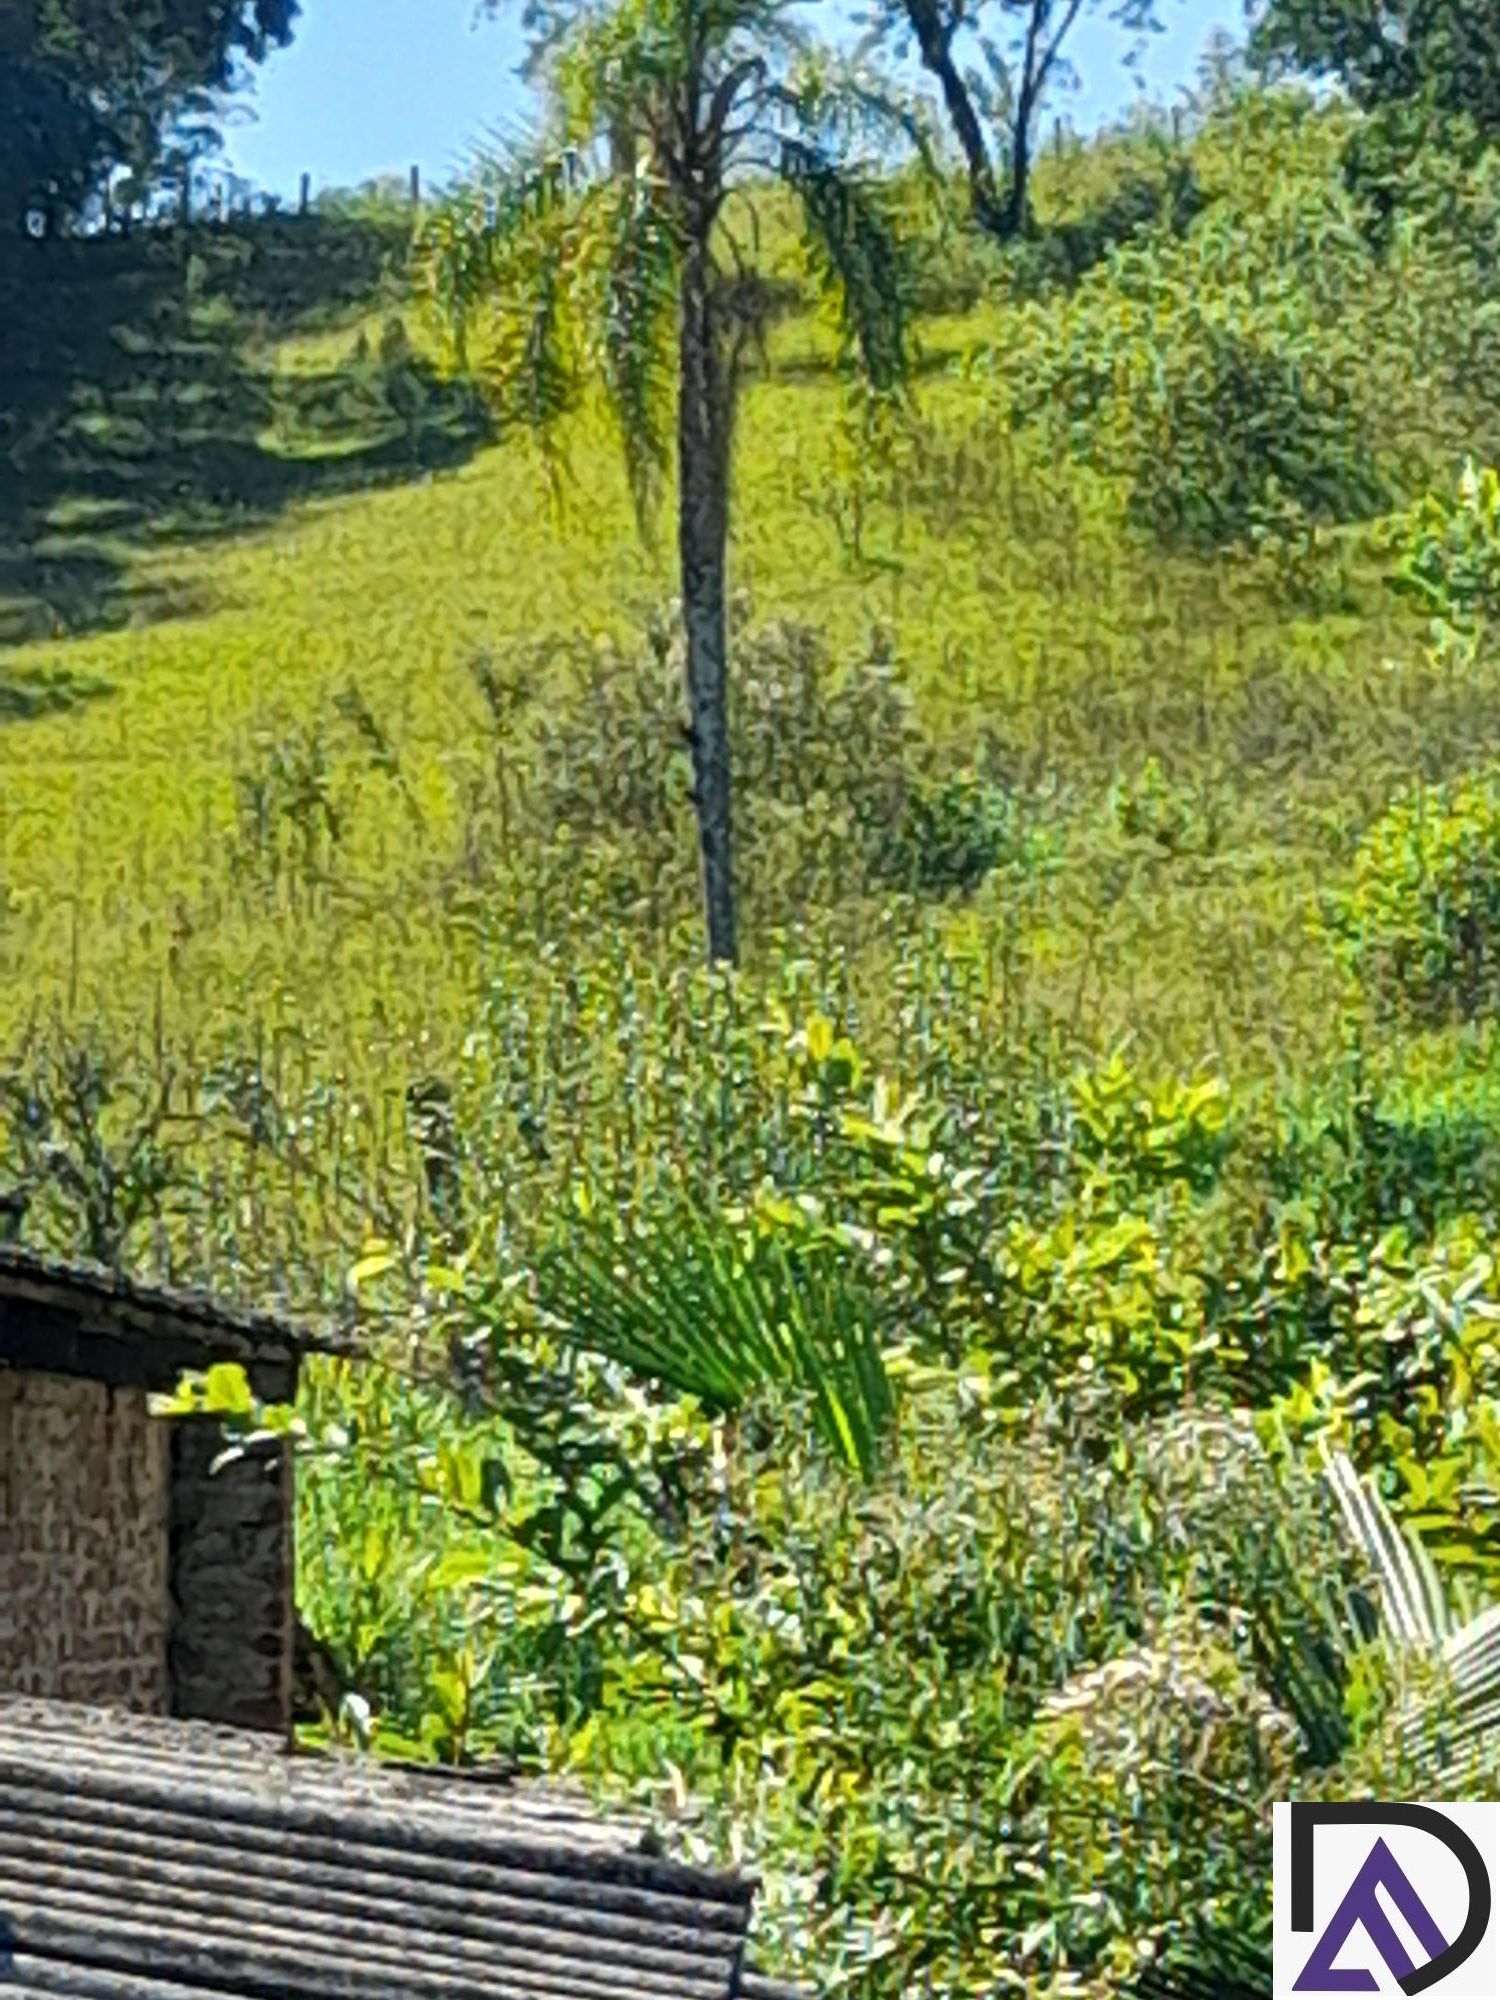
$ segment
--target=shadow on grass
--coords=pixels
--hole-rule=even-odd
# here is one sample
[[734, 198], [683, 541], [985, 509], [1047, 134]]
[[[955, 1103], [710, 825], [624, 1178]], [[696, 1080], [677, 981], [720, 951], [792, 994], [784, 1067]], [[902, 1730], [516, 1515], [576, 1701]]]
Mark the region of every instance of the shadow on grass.
[[27, 669], [0, 676], [0, 722], [33, 719], [41, 716], [64, 712], [112, 693], [114, 684], [98, 677], [76, 674], [63, 670]]
[[[203, 593], [133, 573], [139, 555], [184, 541], [200, 542], [261, 526], [298, 501], [402, 482], [464, 462], [489, 433], [479, 403], [459, 385], [445, 385], [398, 341], [373, 352], [360, 345], [321, 371], [278, 382], [258, 358], [277, 338], [327, 329], [400, 293], [402, 236], [370, 223], [314, 217], [76, 241], [0, 245], [0, 649], [40, 638], [63, 638], [201, 613], [208, 605]], [[0, 717], [30, 711], [4, 693], [17, 684], [0, 663]]]
[[[848, 380], [848, 368], [836, 356], [801, 350], [773, 356], [768, 369], [757, 372], [749, 379], [756, 383], [767, 381], [798, 386], [822, 386]], [[949, 338], [922, 344], [909, 358], [908, 371], [911, 381], [922, 381], [949, 375], [982, 344]]]

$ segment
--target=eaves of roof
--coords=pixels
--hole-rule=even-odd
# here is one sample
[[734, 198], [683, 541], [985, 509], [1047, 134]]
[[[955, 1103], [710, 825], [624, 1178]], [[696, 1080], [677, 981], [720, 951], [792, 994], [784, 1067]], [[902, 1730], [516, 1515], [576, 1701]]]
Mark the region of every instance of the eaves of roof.
[[574, 1793], [524, 1781], [503, 1789], [448, 1783], [370, 1760], [288, 1754], [273, 1737], [0, 1697], [0, 1921], [11, 1959], [6, 1990], [122, 2000], [554, 2000], [729, 2000], [737, 1990], [755, 1881], [689, 1866], [656, 1852], [644, 1820], [598, 1816]]

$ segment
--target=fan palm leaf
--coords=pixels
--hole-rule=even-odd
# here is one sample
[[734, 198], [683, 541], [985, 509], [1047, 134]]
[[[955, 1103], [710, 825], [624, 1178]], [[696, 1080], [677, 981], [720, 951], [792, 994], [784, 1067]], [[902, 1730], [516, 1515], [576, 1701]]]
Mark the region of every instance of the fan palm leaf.
[[821, 1437], [854, 1470], [871, 1472], [894, 1407], [874, 1302], [850, 1271], [828, 1252], [793, 1250], [774, 1238], [744, 1244], [726, 1224], [696, 1219], [672, 1230], [626, 1240], [593, 1233], [567, 1242], [544, 1260], [539, 1278], [543, 1304], [577, 1345], [720, 1411], [735, 1411], [761, 1392], [783, 1390], [807, 1397]]
[[1491, 1750], [1489, 1735], [1500, 1720], [1500, 1605], [1490, 1605], [1463, 1617], [1426, 1550], [1396, 1520], [1371, 1480], [1361, 1478], [1345, 1454], [1326, 1452], [1324, 1469], [1327, 1482], [1337, 1499], [1349, 1537], [1378, 1580], [1388, 1647], [1394, 1655], [1405, 1654], [1437, 1671], [1438, 1689], [1416, 1693], [1403, 1704], [1396, 1722], [1401, 1739], [1408, 1751], [1438, 1760], [1454, 1784], [1477, 1772]]

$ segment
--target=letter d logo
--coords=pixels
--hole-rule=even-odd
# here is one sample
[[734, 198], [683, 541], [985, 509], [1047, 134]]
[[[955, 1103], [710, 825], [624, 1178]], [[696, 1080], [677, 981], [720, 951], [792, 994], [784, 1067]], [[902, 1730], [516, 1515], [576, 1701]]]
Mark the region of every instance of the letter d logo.
[[1277, 1805], [1275, 1809], [1275, 2000], [1322, 1994], [1381, 1993], [1433, 1996], [1433, 2000], [1499, 2000], [1492, 1921], [1497, 1808], [1490, 1806], [1358, 1802]]

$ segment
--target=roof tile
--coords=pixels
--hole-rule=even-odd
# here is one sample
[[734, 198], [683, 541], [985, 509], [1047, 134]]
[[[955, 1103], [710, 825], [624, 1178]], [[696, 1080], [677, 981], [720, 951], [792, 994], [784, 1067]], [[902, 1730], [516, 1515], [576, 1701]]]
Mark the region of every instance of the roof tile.
[[7, 1990], [118, 2000], [188, 2000], [211, 1994], [265, 2000], [730, 2000], [756, 1885], [750, 1879], [691, 1867], [643, 1848], [646, 1823], [629, 1815], [604, 1820], [564, 1789], [521, 1781], [508, 1788], [468, 1787], [361, 1759], [289, 1754], [271, 1737], [0, 1697], [0, 1926], [8, 1925], [14, 1957]]

